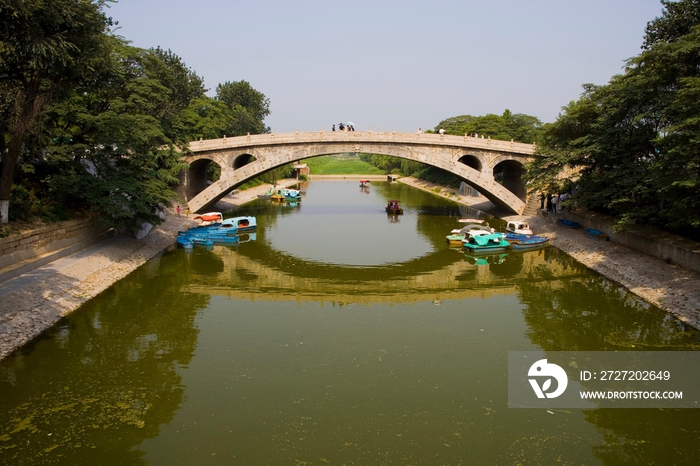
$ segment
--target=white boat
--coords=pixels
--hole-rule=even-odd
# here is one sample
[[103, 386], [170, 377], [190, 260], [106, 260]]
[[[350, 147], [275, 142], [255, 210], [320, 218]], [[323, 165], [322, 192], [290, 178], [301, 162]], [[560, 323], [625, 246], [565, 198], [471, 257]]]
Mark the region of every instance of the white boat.
[[508, 221], [506, 227], [506, 231], [510, 233], [520, 234], [525, 235], [532, 235], [533, 233], [528, 223], [523, 221]]
[[[468, 224], [463, 227], [459, 229], [453, 229], [450, 235], [447, 236], [446, 239], [449, 244], [461, 246], [465, 239], [468, 239], [469, 235], [475, 232], [482, 232], [485, 234], [494, 233], [494, 229], [483, 223], [483, 221], [479, 221], [479, 223], [474, 223]], [[466, 219], [461, 219], [460, 222], [461, 222]], [[467, 220], [473, 220], [472, 218]]]

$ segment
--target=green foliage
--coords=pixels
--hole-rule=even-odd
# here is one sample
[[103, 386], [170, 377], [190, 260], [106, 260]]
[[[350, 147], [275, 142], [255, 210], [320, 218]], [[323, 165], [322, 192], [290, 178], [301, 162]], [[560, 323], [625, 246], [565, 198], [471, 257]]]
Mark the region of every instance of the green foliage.
[[311, 175], [353, 174], [365, 175], [374, 174], [383, 174], [387, 173], [356, 156], [346, 157], [322, 156], [308, 159], [302, 161], [309, 167]]
[[[2, 18], [0, 22], [0, 74], [2, 81], [0, 107], [3, 137], [8, 143], [3, 140], [3, 161], [0, 182], [0, 200], [9, 200], [17, 161], [22, 153], [25, 139], [30, 131], [38, 125], [38, 118], [53, 96], [64, 90], [94, 80], [98, 77], [107, 47], [107, 30], [113, 22], [103, 14], [104, 0], [55, 0], [51, 2], [29, 1], [4, 1], [0, 7]], [[7, 218], [2, 217], [0, 221], [7, 222]]]
[[231, 136], [235, 136], [244, 135], [248, 133], [253, 134], [269, 133], [270, 129], [264, 125], [264, 120], [270, 113], [269, 107], [270, 101], [260, 92], [256, 90], [246, 81], [239, 81], [237, 82], [226, 82], [217, 86], [216, 91], [216, 100], [224, 103], [232, 113], [233, 121], [231, 125], [226, 128], [226, 135]]
[[[9, 199], [11, 186], [15, 183], [10, 211], [14, 219], [23, 216], [60, 217], [65, 210], [88, 211], [98, 214], [105, 223], [121, 231], [137, 231], [143, 222], [156, 224], [161, 221], [155, 212], [169, 204], [174, 195], [171, 187], [179, 182], [179, 173], [187, 167], [175, 147], [186, 147], [188, 141], [270, 131], [262, 122], [269, 113], [269, 100], [245, 81], [226, 83], [217, 87], [217, 99], [204, 96], [203, 80], [172, 52], [158, 48], [147, 50], [129, 46], [127, 41], [109, 32], [113, 21], [102, 13], [109, 0], [55, 0], [50, 2], [2, 1], [0, 27], [0, 138], [3, 171], [0, 186], [0, 199]], [[279, 178], [290, 167], [282, 167], [260, 177]], [[217, 178], [219, 167], [212, 164], [210, 178]]]
[[46, 159], [57, 167], [56, 173], [47, 178], [52, 194], [65, 205], [96, 212], [104, 222], [120, 231], [137, 231], [143, 222], [156, 224], [161, 221], [155, 211], [168, 205], [174, 196], [170, 186], [179, 183], [178, 173], [185, 167], [166, 133], [173, 116], [172, 91], [148, 71], [154, 68], [162, 72], [162, 67], [153, 64], [158, 58], [153, 52], [131, 47], [114, 40], [108, 76], [99, 86], [90, 85], [75, 89], [53, 104], [46, 115], [44, 126], [47, 152]]
[[686, 0], [679, 2], [662, 2], [667, 9], [661, 17], [649, 23], [642, 53], [629, 61], [623, 75], [614, 76], [606, 86], [584, 86], [585, 92], [578, 101], [570, 103], [556, 122], [544, 127], [537, 159], [527, 167], [530, 187], [539, 189], [563, 181], [557, 178], [559, 171], [568, 169], [569, 175], [564, 181], [577, 184], [574, 200], [577, 204], [612, 214], [618, 218], [620, 228], [632, 223], [649, 224], [691, 236], [700, 230], [700, 160], [697, 155], [700, 127], [700, 1]]
[[512, 114], [507, 108], [502, 115], [489, 114], [479, 117], [467, 115], [452, 117], [442, 121], [435, 127], [435, 133], [442, 127], [446, 134], [459, 135], [472, 135], [476, 134], [480, 137], [502, 140], [513, 140], [518, 142], [531, 143], [536, 142], [542, 123], [536, 117], [522, 114]]

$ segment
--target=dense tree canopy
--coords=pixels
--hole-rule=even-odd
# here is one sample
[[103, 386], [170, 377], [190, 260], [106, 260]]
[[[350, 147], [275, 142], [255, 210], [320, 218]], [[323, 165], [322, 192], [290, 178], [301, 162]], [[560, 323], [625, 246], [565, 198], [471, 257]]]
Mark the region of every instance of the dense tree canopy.
[[55, 0], [51, 2], [12, 0], [0, 0], [0, 151], [3, 173], [0, 188], [0, 206], [5, 205], [1, 221], [33, 215], [60, 218], [68, 211], [86, 211], [98, 214], [105, 223], [122, 231], [137, 231], [144, 222], [155, 224], [161, 222], [157, 213], [174, 198], [172, 186], [178, 183], [180, 171], [185, 168], [178, 150], [192, 140], [269, 131], [262, 121], [269, 113], [269, 100], [245, 81], [230, 82], [217, 86], [217, 98], [207, 97], [202, 79], [171, 51], [158, 48], [147, 50], [134, 47], [111, 33], [112, 21], [102, 13], [108, 0]]
[[[570, 202], [610, 213], [620, 219], [620, 226], [633, 223], [650, 224], [692, 233], [700, 227], [700, 159], [698, 152], [700, 131], [700, 1], [686, 0], [679, 2], [663, 2], [666, 8], [662, 16], [649, 23], [642, 53], [628, 61], [624, 74], [613, 77], [606, 86], [584, 85], [584, 92], [578, 101], [570, 103], [555, 122], [544, 127], [538, 159], [528, 167], [531, 188], [547, 190], [565, 183], [576, 186], [576, 191]], [[571, 174], [563, 181], [556, 177], [563, 169]]]
[[269, 132], [270, 128], [265, 126], [263, 121], [270, 113], [269, 107], [270, 103], [268, 98], [263, 94], [255, 89], [246, 81], [239, 81], [237, 82], [226, 82], [217, 86], [216, 91], [216, 100], [226, 104], [234, 116], [234, 124], [228, 128], [227, 135], [232, 136], [245, 135], [246, 133], [257, 134]]
[[51, 2], [12, 0], [0, 0], [0, 81], [2, 85], [2, 122], [0, 128], [5, 139], [9, 141], [2, 155], [2, 174], [0, 178], [0, 223], [7, 223], [9, 216], [9, 202], [16, 164], [21, 154], [25, 137], [53, 95], [63, 87], [94, 79], [94, 71], [100, 68], [99, 63], [104, 57], [107, 28], [113, 23], [101, 12], [106, 0], [55, 0]]
[[522, 114], [514, 114], [506, 109], [502, 115], [489, 114], [482, 116], [465, 115], [449, 118], [440, 122], [434, 130], [444, 129], [446, 134], [461, 135], [465, 134], [482, 136], [488, 138], [502, 140], [513, 140], [517, 142], [531, 143], [536, 141], [539, 130], [542, 124], [539, 119], [533, 116]]

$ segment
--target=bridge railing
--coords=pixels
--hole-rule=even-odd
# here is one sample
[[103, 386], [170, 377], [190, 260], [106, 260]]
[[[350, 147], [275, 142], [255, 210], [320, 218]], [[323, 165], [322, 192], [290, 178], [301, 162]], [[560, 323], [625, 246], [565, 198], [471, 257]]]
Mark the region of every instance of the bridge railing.
[[381, 132], [369, 131], [331, 131], [280, 133], [272, 133], [193, 141], [188, 145], [192, 152], [203, 152], [215, 150], [240, 148], [254, 146], [261, 146], [273, 144], [287, 144], [320, 142], [379, 143], [425, 144], [445, 146], [462, 147], [516, 153], [527, 155], [533, 155], [536, 148], [534, 144], [519, 143], [512, 141], [493, 140], [488, 138], [478, 137], [433, 134], [429, 133]]

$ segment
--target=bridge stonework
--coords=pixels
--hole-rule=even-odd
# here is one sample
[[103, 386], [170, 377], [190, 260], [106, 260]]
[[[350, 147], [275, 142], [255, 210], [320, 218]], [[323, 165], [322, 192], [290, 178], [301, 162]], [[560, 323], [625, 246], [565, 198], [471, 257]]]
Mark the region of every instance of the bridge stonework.
[[[524, 164], [534, 155], [535, 147], [531, 144], [527, 144], [471, 137], [420, 133], [376, 132], [319, 132], [274, 133], [195, 141], [189, 144], [189, 153], [182, 158], [191, 165], [183, 180], [183, 191], [192, 212], [199, 212], [215, 203], [229, 192], [248, 180], [277, 167], [312, 157], [343, 153], [368, 153], [394, 156], [434, 166], [450, 172], [463, 179], [499, 207], [517, 214], [521, 214], [525, 206], [526, 192], [522, 178]], [[206, 167], [211, 161], [221, 166], [221, 178], [208, 186], [206, 179]], [[494, 176], [494, 170], [500, 163], [503, 170], [503, 184], [497, 182]]]

